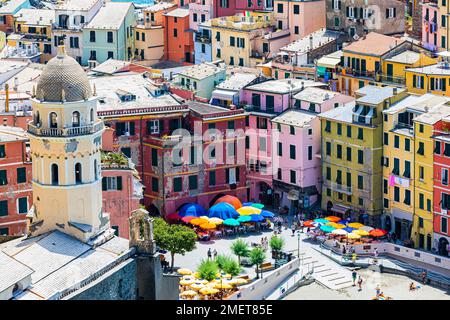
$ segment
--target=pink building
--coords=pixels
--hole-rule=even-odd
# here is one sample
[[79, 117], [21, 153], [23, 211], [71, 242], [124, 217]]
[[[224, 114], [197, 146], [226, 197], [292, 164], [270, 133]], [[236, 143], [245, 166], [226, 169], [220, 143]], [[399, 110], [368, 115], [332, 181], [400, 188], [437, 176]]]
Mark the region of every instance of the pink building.
[[297, 0], [275, 0], [273, 9], [274, 13], [274, 18], [276, 22], [276, 26], [279, 30], [283, 30], [287, 29], [290, 30], [291, 40], [292, 41], [303, 38], [313, 32], [326, 27], [326, 4], [325, 0], [305, 0], [301, 1]]
[[294, 106], [294, 101], [293, 96], [306, 88], [312, 86], [325, 86], [325, 84], [307, 80], [293, 79], [284, 79], [280, 80], [270, 80], [246, 87], [243, 91], [241, 104], [246, 105], [247, 116], [246, 123], [246, 148], [247, 170], [247, 177], [250, 188], [249, 197], [251, 201], [259, 201], [267, 205], [278, 205], [274, 202], [273, 193], [272, 177], [274, 172], [272, 167], [272, 124], [271, 120], [284, 111]]
[[116, 230], [116, 235], [128, 239], [129, 237], [129, 218], [132, 212], [139, 209], [141, 199], [143, 198], [143, 187], [141, 183], [138, 174], [129, 158], [120, 153], [106, 153], [102, 158], [102, 188], [103, 210], [110, 215], [110, 223], [112, 228]]
[[430, 50], [437, 51], [441, 38], [439, 30], [440, 30], [438, 23], [439, 10], [438, 5], [436, 1], [425, 1], [421, 4], [422, 6], [422, 43], [424, 47]]
[[192, 30], [198, 31], [198, 24], [207, 21], [215, 17], [213, 9], [213, 0], [197, 0], [194, 2], [189, 3], [189, 25]]
[[287, 110], [272, 120], [273, 133], [272, 131], [273, 165], [274, 179], [273, 183], [274, 189], [274, 201], [277, 206], [288, 206], [293, 214], [301, 210], [310, 208], [320, 200], [321, 180], [321, 146], [320, 121], [318, 114], [354, 101], [354, 98], [334, 92], [313, 87], [309, 87], [294, 95], [294, 108]]

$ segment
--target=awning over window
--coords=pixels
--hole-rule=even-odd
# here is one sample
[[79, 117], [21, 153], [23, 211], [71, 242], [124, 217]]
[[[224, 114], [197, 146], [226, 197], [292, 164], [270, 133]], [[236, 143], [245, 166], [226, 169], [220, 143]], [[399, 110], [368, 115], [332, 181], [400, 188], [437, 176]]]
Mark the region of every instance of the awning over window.
[[336, 68], [336, 67], [340, 62], [340, 58], [322, 57], [317, 62], [317, 66], [318, 66], [326, 68]]
[[287, 199], [290, 200], [296, 201], [299, 200], [299, 191], [297, 190], [291, 190], [288, 192]]
[[330, 209], [333, 211], [341, 214], [345, 214], [349, 209], [350, 211], [350, 207], [342, 206], [344, 205], [334, 204], [332, 208]]
[[222, 100], [233, 101], [234, 96], [238, 93], [236, 92], [223, 90], [217, 89], [219, 90], [215, 90], [212, 92], [212, 96], [211, 99], [218, 99]]

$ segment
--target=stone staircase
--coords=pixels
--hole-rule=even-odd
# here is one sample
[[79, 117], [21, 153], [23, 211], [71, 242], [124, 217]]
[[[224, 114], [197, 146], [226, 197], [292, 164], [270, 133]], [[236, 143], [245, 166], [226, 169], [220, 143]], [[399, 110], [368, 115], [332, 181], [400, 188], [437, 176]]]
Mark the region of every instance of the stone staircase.
[[302, 263], [300, 267], [302, 275], [303, 274], [311, 270], [313, 271], [312, 276], [317, 282], [330, 289], [335, 290], [346, 288], [352, 286], [353, 283], [351, 275], [351, 271], [331, 260], [325, 257], [318, 256], [316, 252], [315, 254], [309, 251], [305, 251], [302, 255]]

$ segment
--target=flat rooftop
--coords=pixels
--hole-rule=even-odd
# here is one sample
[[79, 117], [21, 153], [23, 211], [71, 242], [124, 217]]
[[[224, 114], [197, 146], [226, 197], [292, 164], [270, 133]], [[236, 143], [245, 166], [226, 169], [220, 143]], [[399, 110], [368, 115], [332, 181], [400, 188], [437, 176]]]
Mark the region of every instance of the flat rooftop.
[[420, 58], [420, 53], [419, 53], [413, 51], [407, 50], [403, 52], [388, 59], [386, 59], [386, 61], [398, 63], [407, 64], [413, 64], [417, 62]]
[[178, 73], [178, 75], [198, 80], [202, 80], [212, 76], [218, 73], [225, 72], [225, 64], [222, 64], [218, 66], [214, 64], [206, 62], [197, 65], [193, 65], [193, 66]]
[[445, 67], [444, 63], [437, 63], [437, 64], [426, 66], [425, 67], [411, 68], [406, 69], [406, 71], [410, 71], [412, 72], [424, 74], [439, 75], [446, 75], [444, 76], [450, 75], [450, 67]]
[[[339, 37], [340, 33], [338, 32], [327, 30], [324, 28], [314, 32], [309, 35], [295, 41], [281, 48], [280, 51], [294, 52], [299, 53], [305, 53], [318, 48], [322, 47], [322, 46], [334, 41]], [[312, 43], [312, 49], [311, 46], [311, 41]]]
[[450, 98], [427, 93], [428, 94], [420, 95], [410, 94], [405, 98], [391, 105], [391, 107], [383, 111], [383, 113], [390, 114], [394, 114], [408, 110], [422, 113], [427, 112], [434, 107], [443, 105], [450, 101]]
[[357, 41], [343, 48], [343, 52], [351, 52], [369, 55], [376, 56], [380, 56], [406, 41], [401, 39], [390, 36], [385, 35], [374, 32], [370, 32], [369, 34]]
[[340, 93], [332, 91], [314, 87], [309, 87], [293, 96], [294, 99], [320, 104], [340, 94]]
[[85, 28], [90, 29], [97, 29], [116, 30], [120, 28], [125, 19], [130, 7], [134, 7], [132, 2], [107, 2], [98, 12]]
[[276, 123], [295, 126], [296, 127], [307, 127], [313, 119], [317, 118], [318, 115], [304, 110], [292, 109], [288, 109], [280, 115], [273, 119], [271, 121]]
[[234, 73], [227, 79], [223, 82], [216, 86], [216, 89], [228, 90], [233, 91], [238, 91], [256, 79], [258, 76], [254, 74], [244, 73]]
[[57, 4], [55, 7], [56, 10], [67, 10], [72, 11], [77, 10], [86, 11], [91, 9], [94, 5], [100, 1], [101, 0], [65, 0], [62, 2]]
[[300, 91], [302, 88], [313, 87], [323, 87], [327, 85], [321, 82], [315, 82], [311, 80], [297, 79], [280, 79], [278, 80], [271, 80], [267, 81], [247, 87], [246, 89], [250, 90], [268, 92], [279, 94], [286, 94], [290, 92]]
[[3, 126], [0, 126], [0, 143], [5, 142], [21, 141], [28, 140], [27, 133], [22, 129], [18, 127], [5, 126], [1, 125]]
[[55, 22], [55, 11], [48, 9], [34, 9], [36, 8], [31, 9], [25, 8], [18, 11], [14, 16], [16, 20], [21, 22], [26, 25], [31, 26], [48, 26]]
[[397, 94], [405, 91], [405, 88], [383, 87], [368, 85], [355, 91], [359, 95], [364, 95], [356, 100], [356, 102], [359, 103], [376, 105], [382, 102], [386, 99], [394, 96], [394, 90], [397, 90]]

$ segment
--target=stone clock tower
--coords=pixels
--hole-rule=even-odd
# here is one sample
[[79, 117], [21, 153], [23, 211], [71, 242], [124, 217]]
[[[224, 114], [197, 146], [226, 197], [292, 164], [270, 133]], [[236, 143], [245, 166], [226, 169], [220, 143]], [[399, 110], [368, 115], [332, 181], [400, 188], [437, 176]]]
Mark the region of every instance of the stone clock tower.
[[109, 229], [109, 218], [102, 210], [101, 170], [100, 155], [102, 134], [104, 127], [102, 121], [98, 119], [96, 110], [97, 102], [96, 97], [92, 93], [86, 73], [74, 59], [66, 55], [64, 47], [60, 46], [56, 57], [50, 60], [45, 67], [34, 90], [32, 102], [33, 110], [33, 119], [28, 128], [32, 157], [33, 209], [30, 213], [30, 235], [38, 235], [53, 230], [58, 230], [75, 237], [84, 242], [91, 242], [100, 234]]

